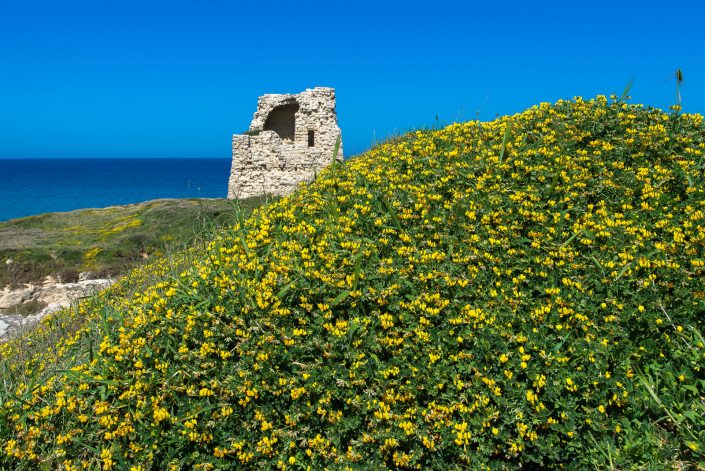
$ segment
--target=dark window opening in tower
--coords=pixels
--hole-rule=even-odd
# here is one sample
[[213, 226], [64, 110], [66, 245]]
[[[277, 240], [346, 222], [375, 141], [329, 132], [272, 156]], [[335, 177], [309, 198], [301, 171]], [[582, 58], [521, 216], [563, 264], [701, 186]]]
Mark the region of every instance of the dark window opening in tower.
[[299, 103], [292, 103], [278, 106], [271, 111], [264, 123], [263, 130], [271, 130], [275, 132], [284, 140], [288, 140], [293, 141], [295, 137], [295, 115], [299, 108]]

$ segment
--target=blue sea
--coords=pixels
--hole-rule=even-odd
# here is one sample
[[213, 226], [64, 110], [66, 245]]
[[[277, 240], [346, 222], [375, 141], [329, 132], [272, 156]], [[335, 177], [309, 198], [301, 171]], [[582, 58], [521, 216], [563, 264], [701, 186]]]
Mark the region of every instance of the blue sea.
[[0, 159], [0, 221], [48, 212], [67, 211], [84, 208], [95, 208], [141, 202], [158, 198], [226, 198], [231, 159], [188, 159]]

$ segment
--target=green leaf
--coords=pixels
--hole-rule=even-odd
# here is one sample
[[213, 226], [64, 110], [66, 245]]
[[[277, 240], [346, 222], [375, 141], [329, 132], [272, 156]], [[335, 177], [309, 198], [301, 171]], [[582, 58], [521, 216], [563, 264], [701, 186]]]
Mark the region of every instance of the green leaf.
[[332, 161], [333, 163], [337, 162], [337, 155], [338, 155], [341, 144], [341, 138], [340, 134], [339, 134], [336, 139], [333, 151]]
[[686, 411], [681, 414], [693, 422], [696, 422], [703, 419], [703, 417], [699, 414], [694, 411], [690, 410]]
[[616, 278], [615, 277], [615, 281], [620, 279], [627, 271], [631, 266], [633, 264], [630, 262], [631, 263], [627, 263], [618, 274]]
[[336, 306], [350, 295], [350, 291], [343, 291], [330, 303], [330, 307]]
[[512, 124], [513, 123], [509, 122], [505, 125], [505, 130], [504, 134], [500, 151], [499, 160], [499, 164], [502, 164], [503, 158], [505, 153], [506, 145], [511, 130]]
[[277, 293], [276, 297], [281, 300], [282, 300], [285, 295], [295, 284], [296, 280], [293, 280], [285, 286]]
[[574, 234], [562, 244], [562, 247], [566, 247], [567, 246], [578, 236], [584, 232], [584, 230], [580, 230], [580, 231]]

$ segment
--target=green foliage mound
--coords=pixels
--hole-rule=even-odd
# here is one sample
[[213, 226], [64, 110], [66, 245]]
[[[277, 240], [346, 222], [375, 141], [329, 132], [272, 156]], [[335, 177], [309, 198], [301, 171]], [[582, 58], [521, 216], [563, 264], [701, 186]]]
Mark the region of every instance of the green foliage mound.
[[[705, 433], [704, 248], [705, 240], [704, 133], [703, 116], [664, 112], [600, 98], [544, 104], [489, 123], [467, 122], [436, 131], [419, 131], [380, 146], [343, 164], [333, 164], [312, 185], [261, 209], [217, 237], [178, 274], [162, 263], [150, 268], [159, 282], [144, 285], [124, 283], [80, 308], [88, 318], [85, 327], [48, 353], [34, 355], [21, 365], [8, 364], [17, 344], [2, 346], [7, 382], [0, 411], [1, 462], [10, 467], [157, 469], [286, 468], [291, 469], [468, 468], [513, 469], [527, 467], [702, 468]], [[47, 320], [47, 328], [60, 328], [60, 316]]]

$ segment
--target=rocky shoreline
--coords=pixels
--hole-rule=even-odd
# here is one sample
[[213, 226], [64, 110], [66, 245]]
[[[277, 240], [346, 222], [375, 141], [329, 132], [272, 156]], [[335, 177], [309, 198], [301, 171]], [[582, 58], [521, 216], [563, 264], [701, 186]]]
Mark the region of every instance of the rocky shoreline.
[[[0, 291], [0, 342], [6, 341], [14, 335], [35, 325], [48, 314], [69, 306], [73, 303], [84, 297], [92, 295], [113, 284], [116, 279], [88, 279], [88, 273], [81, 273], [77, 282], [62, 283], [54, 277], [46, 277], [41, 285], [26, 284], [21, 287], [13, 289], [6, 287]], [[31, 311], [34, 306], [40, 309], [35, 312]], [[17, 313], [18, 309], [25, 313]]]

